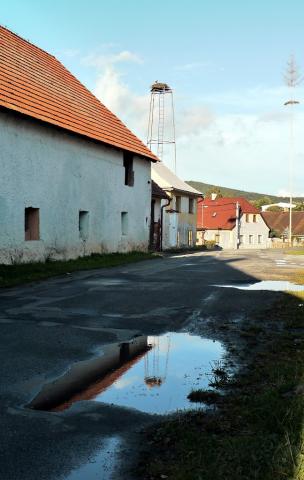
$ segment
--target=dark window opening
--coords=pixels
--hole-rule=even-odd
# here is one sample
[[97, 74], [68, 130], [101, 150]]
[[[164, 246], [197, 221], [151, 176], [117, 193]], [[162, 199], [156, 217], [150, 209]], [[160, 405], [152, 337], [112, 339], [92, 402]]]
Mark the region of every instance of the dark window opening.
[[87, 211], [79, 211], [79, 236], [82, 240], [86, 240], [88, 238], [89, 230], [89, 212]]
[[129, 153], [125, 152], [124, 151], [123, 160], [123, 164], [125, 171], [125, 185], [130, 186], [134, 186], [134, 180], [133, 161], [133, 155]]
[[121, 212], [121, 231], [122, 235], [127, 235], [128, 233], [128, 213], [126, 212]]
[[39, 227], [39, 209], [37, 208], [27, 207], [29, 208], [25, 208], [25, 221], [24, 225], [25, 231], [25, 240], [28, 241], [35, 240], [39, 240], [40, 238]]
[[181, 212], [181, 198], [180, 196], [176, 196], [176, 204], [175, 208], [176, 212]]
[[189, 198], [189, 214], [193, 214], [194, 212], [194, 200], [193, 198]]

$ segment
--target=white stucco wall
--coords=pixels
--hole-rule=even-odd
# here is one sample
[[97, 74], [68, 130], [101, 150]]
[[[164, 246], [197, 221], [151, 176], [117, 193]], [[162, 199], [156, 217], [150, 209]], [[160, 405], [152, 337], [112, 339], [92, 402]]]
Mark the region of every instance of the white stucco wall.
[[[0, 111], [0, 219], [1, 223], [0, 236], [0, 263], [35, 261], [51, 258], [72, 258], [93, 252], [110, 252], [148, 249], [151, 199], [151, 189], [150, 162], [135, 156], [134, 163], [135, 180], [133, 187], [124, 185], [124, 172], [122, 151], [83, 139], [60, 130], [37, 123], [31, 120]], [[24, 222], [24, 209], [27, 207], [39, 208], [40, 222], [40, 241], [25, 241]], [[81, 240], [79, 233], [79, 210], [89, 211], [89, 233], [86, 241]], [[121, 234], [121, 212], [128, 212], [128, 235]]]
[[[164, 212], [163, 219], [163, 249], [178, 248], [184, 248], [196, 245], [196, 218], [197, 200], [195, 197], [177, 192], [166, 191], [166, 192], [172, 199], [170, 205]], [[181, 204], [179, 212], [170, 212], [176, 208], [176, 196], [181, 196]], [[193, 213], [189, 213], [189, 198], [193, 198]], [[190, 246], [188, 234], [191, 229], [192, 233], [192, 242]], [[167, 204], [167, 201], [163, 202]]]
[[[242, 214], [240, 221], [240, 236], [243, 235], [243, 241], [240, 245], [240, 248], [267, 248], [269, 245], [268, 237], [269, 235], [269, 229], [260, 214], [255, 214], [256, 222], [253, 222], [253, 214], [249, 214], [248, 222], [246, 222], [246, 214]], [[252, 243], [249, 243], [249, 236], [252, 235]], [[260, 244], [259, 241], [259, 235], [260, 237]]]
[[[250, 249], [248, 248], [259, 249], [268, 248], [270, 244], [268, 239], [269, 233], [269, 229], [260, 214], [256, 214], [256, 222], [253, 222], [253, 215], [249, 213], [248, 222], [246, 220], [246, 215], [242, 214], [241, 217], [239, 227], [239, 235], [242, 241], [239, 245], [239, 249]], [[236, 227], [231, 230], [207, 230], [204, 235], [204, 239], [208, 241], [214, 241], [219, 234], [219, 240], [218, 245], [224, 249], [235, 249], [237, 244], [237, 236]], [[252, 243], [250, 243], [250, 234], [252, 237]]]

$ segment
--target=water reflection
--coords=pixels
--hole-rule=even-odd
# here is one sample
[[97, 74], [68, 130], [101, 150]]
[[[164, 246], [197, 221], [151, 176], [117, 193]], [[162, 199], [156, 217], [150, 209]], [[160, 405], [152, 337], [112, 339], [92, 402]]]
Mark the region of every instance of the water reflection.
[[117, 452], [120, 444], [120, 440], [119, 437], [113, 437], [106, 439], [102, 447], [93, 459], [89, 462], [83, 465], [79, 468], [72, 471], [64, 480], [94, 480], [92, 479], [101, 480], [110, 480], [112, 476], [116, 463]]
[[72, 404], [81, 400], [94, 400], [106, 403], [135, 409], [149, 413], [165, 414], [179, 409], [196, 408], [187, 398], [192, 389], [208, 388], [208, 376], [211, 372], [213, 362], [221, 359], [224, 353], [221, 343], [185, 333], [168, 333], [160, 336], [141, 336], [122, 344], [114, 344], [104, 347], [104, 355], [90, 362], [81, 362], [73, 367], [67, 374], [51, 384], [45, 386], [42, 391], [31, 403], [31, 408], [60, 411], [69, 408]]
[[228, 288], [234, 288], [242, 290], [254, 290], [254, 291], [258, 290], [279, 291], [304, 291], [304, 285], [300, 285], [292, 283], [288, 281], [280, 281], [269, 280], [265, 281], [261, 281], [254, 283], [243, 284], [237, 285], [213, 285], [217, 287]]
[[165, 414], [180, 409], [194, 408], [193, 404], [186, 398], [192, 388], [207, 388], [209, 380], [206, 374], [211, 373], [211, 362], [221, 359], [225, 351], [220, 343], [185, 333], [169, 333], [158, 337], [148, 337], [148, 342], [151, 347], [144, 356], [137, 360], [120, 378], [115, 381], [106, 389], [96, 396], [95, 400], [103, 402], [136, 409], [149, 413]]

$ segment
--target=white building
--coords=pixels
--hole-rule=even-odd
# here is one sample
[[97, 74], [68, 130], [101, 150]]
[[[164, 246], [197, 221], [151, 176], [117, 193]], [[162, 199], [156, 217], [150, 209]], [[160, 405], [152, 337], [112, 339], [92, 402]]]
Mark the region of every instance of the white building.
[[153, 180], [164, 190], [169, 197], [170, 203], [166, 200], [162, 200], [163, 210], [162, 243], [162, 249], [194, 247], [196, 243], [196, 221], [197, 199], [202, 194], [179, 178], [168, 168], [161, 161], [152, 164], [151, 176]]
[[257, 248], [262, 249], [270, 246], [269, 235], [269, 228], [265, 222], [259, 210], [244, 198], [218, 198], [214, 197], [205, 199], [200, 199], [198, 204], [197, 227], [198, 225], [197, 243], [200, 245], [209, 240], [224, 249], [231, 249], [244, 248], [242, 249]]
[[151, 194], [151, 174], [150, 163], [157, 158], [139, 140], [74, 77], [52, 56], [0, 26], [0, 221], [0, 263], [42, 261], [48, 258], [72, 258], [94, 252], [110, 252], [148, 249], [149, 241]]

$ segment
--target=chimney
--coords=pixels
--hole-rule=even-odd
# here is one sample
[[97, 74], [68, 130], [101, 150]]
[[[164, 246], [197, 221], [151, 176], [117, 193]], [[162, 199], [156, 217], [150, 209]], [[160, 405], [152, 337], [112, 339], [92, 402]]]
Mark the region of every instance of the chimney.
[[211, 200], [214, 201], [216, 199], [217, 195], [217, 193], [212, 193], [211, 196]]

